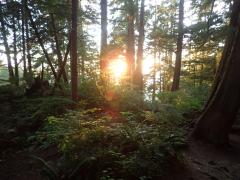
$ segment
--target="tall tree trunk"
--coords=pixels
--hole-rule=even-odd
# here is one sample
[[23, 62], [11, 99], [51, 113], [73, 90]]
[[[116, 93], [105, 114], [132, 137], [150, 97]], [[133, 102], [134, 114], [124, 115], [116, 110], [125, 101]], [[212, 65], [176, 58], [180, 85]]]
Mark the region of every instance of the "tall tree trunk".
[[100, 69], [101, 73], [104, 73], [107, 67], [106, 51], [107, 49], [107, 34], [108, 36], [107, 28], [107, 0], [101, 0], [100, 4], [101, 8], [101, 44], [100, 61]]
[[30, 44], [29, 31], [28, 19], [26, 16], [26, 25], [25, 23], [26, 31], [26, 43], [27, 51], [27, 55], [28, 69], [27, 67], [29, 75], [32, 79], [33, 74], [32, 71], [32, 64], [31, 51], [30, 53], [31, 48]]
[[173, 81], [171, 90], [174, 91], [178, 90], [179, 88], [180, 78], [181, 66], [182, 54], [183, 38], [184, 32], [183, 28], [184, 12], [184, 0], [180, 0], [179, 5], [179, 15], [178, 30], [177, 47], [176, 57], [174, 73]]
[[21, 31], [22, 37], [22, 53], [23, 69], [23, 75], [24, 79], [26, 79], [27, 73], [26, 58], [26, 46], [25, 31], [25, 24], [26, 20], [25, 11], [25, 0], [22, 0], [21, 3], [22, 3], [21, 10], [21, 15], [22, 15], [21, 19], [22, 23], [21, 29], [22, 33]]
[[138, 88], [138, 89], [142, 91], [143, 89], [143, 76], [142, 71], [143, 53], [144, 35], [144, 27], [145, 23], [144, 21], [145, 11], [144, 7], [145, 5], [145, 1], [143, 0], [141, 2], [140, 18], [139, 29], [138, 45], [137, 58], [136, 70], [135, 75], [135, 84]]
[[14, 78], [14, 73], [11, 61], [10, 50], [7, 39], [7, 33], [4, 20], [3, 12], [2, 7], [3, 9], [1, 2], [0, 3], [0, 9], [1, 7], [0, 12], [1, 10], [0, 14], [0, 18], [2, 30], [3, 42], [5, 50], [5, 51], [7, 58], [8, 70], [9, 74], [9, 78], [10, 82], [13, 82]]
[[221, 74], [221, 78], [219, 75], [215, 80], [214, 90], [207, 103], [202, 113], [197, 122], [193, 135], [198, 138], [204, 139], [217, 144], [224, 144], [228, 142], [228, 135], [233, 124], [237, 113], [239, 109], [240, 105], [240, 84], [239, 80], [240, 74], [240, 56], [239, 52], [240, 46], [240, 24], [239, 20], [240, 12], [240, 1], [238, 0], [234, 1], [233, 9], [231, 14], [230, 29], [225, 46], [222, 57], [218, 73]]
[[75, 103], [78, 99], [78, 75], [77, 64], [78, 66], [77, 59], [77, 24], [77, 20], [78, 0], [72, 0], [72, 21], [71, 38], [71, 79], [72, 97], [73, 101], [75, 101]]
[[126, 2], [126, 6], [128, 11], [128, 18], [127, 16], [128, 26], [127, 45], [126, 57], [127, 61], [127, 73], [130, 83], [132, 83], [133, 74], [135, 67], [135, 42], [134, 25], [134, 19], [135, 13], [134, 9], [135, 9], [133, 0], [129, 0]]
[[24, 1], [24, 5], [25, 19], [26, 38], [26, 42], [27, 58], [27, 62], [28, 66], [27, 64], [28, 74], [28, 81], [29, 79], [31, 83], [33, 75], [32, 68], [32, 61], [30, 49], [31, 51], [31, 49], [29, 33], [29, 17], [28, 12], [26, 7], [28, 7], [28, 0], [22, 0]]
[[13, 44], [14, 60], [14, 65], [15, 75], [14, 79], [15, 85], [17, 85], [18, 87], [19, 83], [19, 73], [18, 68], [17, 53], [17, 41], [16, 26], [16, 22], [15, 17], [12, 17], [13, 29]]

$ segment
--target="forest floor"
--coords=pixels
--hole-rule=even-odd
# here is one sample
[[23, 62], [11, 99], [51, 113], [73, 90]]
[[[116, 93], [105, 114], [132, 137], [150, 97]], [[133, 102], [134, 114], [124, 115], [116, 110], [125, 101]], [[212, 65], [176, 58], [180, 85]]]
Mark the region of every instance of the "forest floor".
[[194, 140], [190, 140], [188, 148], [184, 152], [187, 167], [189, 176], [189, 179], [196, 180], [240, 180], [240, 136], [231, 133], [230, 138], [230, 144], [228, 147], [220, 148], [213, 145], [201, 142], [197, 142]]
[[[183, 149], [184, 160], [184, 168], [180, 167], [178, 170], [171, 173], [171, 169], [169, 175], [164, 180], [172, 179], [177, 180], [240, 180], [240, 135], [236, 134], [230, 134], [230, 146], [222, 148], [216, 147], [210, 144], [194, 141], [196, 140], [190, 139], [188, 142], [188, 146]], [[40, 157], [48, 161], [56, 162], [59, 157], [57, 147], [51, 147], [45, 150], [41, 150], [37, 148], [21, 147], [16, 143], [10, 139], [0, 137], [0, 180], [42, 180], [41, 171], [41, 167], [39, 164], [33, 157], [34, 156]], [[7, 109], [7, 104], [1, 107], [4, 109]]]
[[[235, 135], [231, 135], [231, 146], [221, 149], [213, 146], [213, 145], [200, 142], [190, 141], [188, 148], [184, 150], [184, 159], [186, 167], [184, 169], [185, 172], [179, 172], [176, 174], [169, 175], [167, 179], [192, 180], [240, 180], [240, 137]], [[54, 162], [58, 157], [57, 148], [52, 147], [46, 150], [36, 150], [30, 151], [26, 149], [24, 150], [14, 151], [14, 150], [6, 152], [1, 155], [0, 162], [0, 180], [41, 180], [41, 168], [30, 155], [34, 155], [42, 158], [46, 160]]]
[[[185, 166], [184, 172], [178, 172], [177, 174], [173, 174], [169, 175], [167, 179], [192, 180], [240, 180], [240, 136], [235, 135], [231, 135], [231, 145], [223, 149], [220, 149], [212, 145], [201, 142], [197, 142], [191, 139], [187, 148], [183, 150]], [[13, 146], [12, 149], [2, 154], [0, 158], [0, 180], [41, 180], [41, 168], [39, 164], [30, 156], [34, 155], [40, 157], [46, 160], [54, 162], [58, 157], [58, 152], [56, 147], [52, 147], [45, 150], [36, 150], [30, 151], [27, 149], [19, 150], [15, 151]]]

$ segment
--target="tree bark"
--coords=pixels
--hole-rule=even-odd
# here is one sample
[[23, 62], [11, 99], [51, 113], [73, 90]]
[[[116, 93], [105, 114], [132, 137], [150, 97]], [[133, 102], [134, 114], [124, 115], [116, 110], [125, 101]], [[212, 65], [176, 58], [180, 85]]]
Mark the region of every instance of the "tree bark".
[[106, 51], [107, 49], [107, 34], [108, 36], [107, 27], [107, 0], [101, 0], [100, 4], [101, 8], [101, 41], [100, 64], [100, 70], [101, 74], [104, 73], [107, 67]]
[[220, 145], [228, 143], [228, 135], [234, 122], [235, 118], [240, 106], [240, 84], [239, 80], [240, 74], [239, 67], [240, 69], [240, 56], [239, 52], [240, 46], [240, 25], [239, 21], [240, 11], [240, 0], [235, 0], [234, 2], [233, 9], [231, 14], [230, 29], [226, 42], [221, 61], [220, 66], [218, 70], [218, 75], [215, 81], [214, 90], [207, 103], [202, 113], [198, 119], [195, 129], [193, 133], [194, 137], [203, 139]]
[[72, 97], [73, 101], [75, 101], [75, 103], [78, 99], [78, 92], [77, 94], [78, 88], [78, 75], [77, 64], [78, 66], [77, 59], [77, 20], [78, 0], [72, 0], [72, 21], [71, 38], [71, 79]]
[[138, 43], [137, 60], [135, 76], [135, 84], [138, 88], [138, 89], [142, 91], [143, 89], [143, 76], [142, 71], [143, 53], [144, 35], [144, 28], [145, 24], [144, 20], [145, 12], [144, 5], [145, 7], [145, 1], [143, 0], [141, 2], [140, 16], [139, 31]]
[[183, 38], [184, 32], [183, 28], [184, 24], [183, 25], [184, 15], [184, 0], [180, 0], [179, 5], [179, 15], [178, 30], [177, 47], [176, 57], [174, 73], [173, 81], [171, 91], [177, 91], [179, 88], [180, 78], [181, 66], [182, 54]]

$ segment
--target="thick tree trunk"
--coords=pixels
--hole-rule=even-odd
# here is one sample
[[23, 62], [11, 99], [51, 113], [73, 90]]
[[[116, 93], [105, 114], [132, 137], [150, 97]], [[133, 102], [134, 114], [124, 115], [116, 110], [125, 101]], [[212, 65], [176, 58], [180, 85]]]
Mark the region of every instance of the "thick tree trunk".
[[9, 78], [10, 82], [13, 82], [14, 78], [14, 73], [11, 60], [10, 51], [10, 50], [7, 39], [7, 33], [4, 20], [2, 6], [0, 1], [0, 9], [1, 7], [0, 12], [1, 10], [0, 15], [0, 21], [2, 30], [3, 42], [5, 50], [5, 51], [7, 58], [8, 70], [9, 74]]
[[240, 84], [239, 80], [240, 74], [240, 56], [239, 52], [240, 46], [240, 25], [239, 21], [240, 9], [240, 0], [235, 0], [231, 17], [230, 27], [231, 29], [227, 38], [221, 62], [221, 65], [218, 71], [219, 76], [215, 80], [215, 85], [214, 90], [207, 103], [205, 107], [203, 112], [199, 118], [195, 129], [193, 135], [198, 138], [204, 139], [217, 144], [224, 144], [228, 142], [228, 135], [230, 131], [240, 106]]
[[135, 76], [135, 84], [138, 88], [138, 89], [142, 91], [143, 89], [143, 78], [142, 69], [143, 53], [144, 35], [144, 24], [145, 26], [144, 20], [145, 10], [144, 8], [145, 4], [144, 0], [142, 0], [141, 3], [140, 17], [139, 30], [138, 44], [137, 59], [136, 69]]
[[178, 30], [177, 47], [176, 57], [174, 73], [173, 81], [171, 90], [174, 91], [178, 90], [179, 88], [180, 79], [181, 65], [182, 54], [183, 38], [184, 33], [183, 29], [184, 11], [184, 0], [180, 0], [179, 5], [179, 15]]
[[128, 15], [127, 19], [128, 23], [128, 27], [127, 44], [126, 58], [127, 60], [127, 75], [129, 79], [129, 82], [132, 83], [133, 74], [135, 67], [135, 42], [134, 25], [134, 21], [135, 13], [134, 9], [135, 9], [133, 0], [128, 0], [126, 4], [126, 6], [128, 10]]
[[71, 79], [72, 97], [73, 101], [75, 101], [75, 103], [78, 99], [78, 75], [77, 64], [78, 66], [77, 59], [77, 24], [77, 20], [78, 0], [72, 0], [72, 21], [71, 38]]
[[101, 74], [105, 72], [105, 70], [107, 67], [106, 51], [107, 49], [107, 33], [108, 35], [107, 28], [107, 0], [101, 0], [100, 4], [101, 8], [101, 44], [100, 61], [100, 68]]

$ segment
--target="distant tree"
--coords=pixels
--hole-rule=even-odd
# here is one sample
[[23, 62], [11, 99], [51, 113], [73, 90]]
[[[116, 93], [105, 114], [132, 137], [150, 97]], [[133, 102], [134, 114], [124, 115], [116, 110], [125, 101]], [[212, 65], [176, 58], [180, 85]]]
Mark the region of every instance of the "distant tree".
[[134, 27], [135, 11], [134, 1], [132, 0], [127, 0], [129, 1], [125, 1], [126, 6], [125, 6], [127, 9], [127, 31], [128, 29], [127, 38], [127, 48], [126, 52], [127, 66], [127, 74], [129, 78], [130, 83], [132, 83], [133, 79], [133, 73], [135, 69], [135, 35], [134, 31], [135, 29]]
[[[185, 47], [187, 50], [188, 54], [185, 58], [182, 64], [185, 67], [182, 71], [182, 76], [185, 82], [187, 81], [192, 83], [195, 86], [199, 86], [206, 85], [210, 86], [213, 82], [217, 67], [221, 58], [220, 55], [223, 49], [222, 45], [219, 44], [223, 44], [226, 36], [229, 9], [225, 8], [218, 12], [215, 8], [216, 0], [210, 1], [204, 0], [200, 1], [193, 1], [191, 7], [191, 8], [196, 15], [196, 21], [188, 27], [185, 28], [187, 39], [186, 37], [186, 42]], [[230, 2], [223, 2], [225, 7], [229, 7]]]
[[173, 81], [171, 90], [174, 91], [178, 90], [179, 89], [180, 77], [181, 68], [182, 54], [183, 39], [184, 31], [184, 26], [183, 22], [184, 18], [184, 0], [180, 0], [179, 3], [179, 14], [178, 31], [177, 46], [176, 57], [174, 73]]
[[232, 6], [232, 9], [229, 32], [226, 40], [224, 49], [222, 57], [216, 76], [212, 93], [202, 113], [198, 119], [193, 135], [197, 138], [204, 139], [217, 144], [226, 144], [228, 141], [228, 135], [234, 122], [235, 118], [240, 106], [240, 84], [239, 80], [240, 74], [240, 55], [239, 51], [240, 47], [240, 24], [239, 20], [240, 12], [240, 0], [235, 0]]
[[26, 28], [25, 27], [26, 22], [27, 24], [26, 20], [25, 7], [25, 0], [21, 0], [21, 18], [22, 24], [21, 28], [22, 42], [22, 53], [23, 69], [23, 76], [26, 80], [27, 72], [26, 57], [26, 39], [25, 30]]
[[100, 69], [101, 73], [104, 73], [105, 70], [107, 65], [106, 53], [107, 45], [107, 35], [108, 37], [107, 26], [108, 22], [107, 21], [107, 0], [101, 0], [100, 4], [101, 8], [101, 42], [100, 59]]
[[134, 80], [135, 78], [135, 84], [138, 88], [139, 90], [143, 90], [143, 77], [142, 70], [143, 54], [144, 38], [145, 34], [144, 36], [145, 17], [145, 1], [143, 0], [141, 0], [140, 16], [139, 29], [138, 45], [137, 56], [136, 68], [135, 72], [134, 76], [135, 74]]
[[9, 79], [12, 83], [14, 79], [14, 73], [11, 60], [10, 51], [8, 40], [7, 33], [6, 23], [4, 19], [4, 10], [3, 6], [4, 7], [1, 3], [0, 1], [0, 18], [1, 28], [1, 32], [3, 40], [4, 47], [5, 49], [5, 53], [7, 57], [8, 70], [9, 74]]
[[72, 21], [71, 38], [71, 83], [72, 97], [73, 101], [77, 101], [78, 99], [78, 72], [77, 68], [78, 64], [77, 59], [77, 23], [78, 0], [72, 0]]

